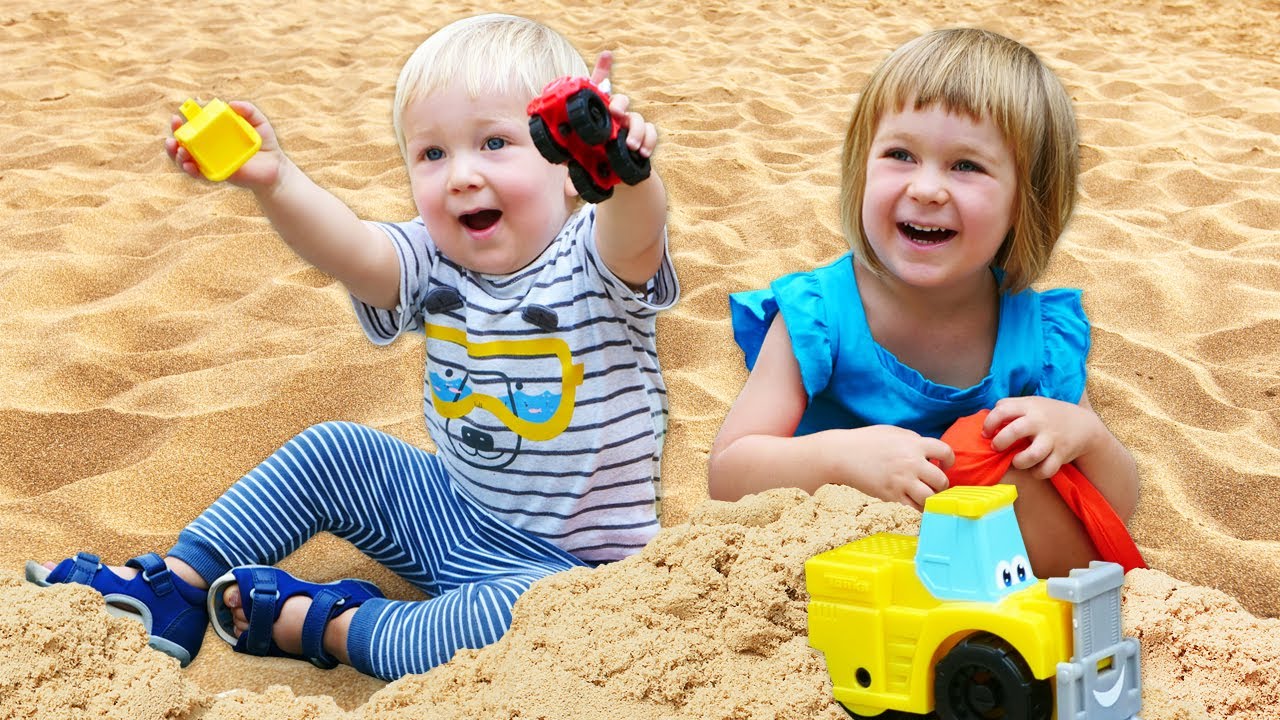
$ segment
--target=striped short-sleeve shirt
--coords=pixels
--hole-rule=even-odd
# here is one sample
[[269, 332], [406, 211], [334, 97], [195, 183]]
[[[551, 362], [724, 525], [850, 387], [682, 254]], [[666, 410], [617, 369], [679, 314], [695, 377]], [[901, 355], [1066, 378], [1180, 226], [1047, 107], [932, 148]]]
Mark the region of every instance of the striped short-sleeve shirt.
[[589, 204], [573, 215], [547, 249], [527, 267], [507, 276], [482, 275], [454, 264], [435, 247], [420, 218], [406, 223], [375, 223], [393, 242], [401, 262], [400, 303], [393, 312], [353, 301], [361, 324], [371, 341], [385, 345], [406, 331], [422, 331], [426, 337], [424, 408], [427, 428], [455, 484], [501, 520], [551, 542], [589, 563], [617, 560], [637, 551], [659, 531], [660, 461], [668, 413], [666, 393], [656, 350], [656, 313], [676, 302], [680, 288], [665, 248], [660, 270], [642, 291], [633, 290], [611, 273], [599, 256], [594, 241], [595, 209]]

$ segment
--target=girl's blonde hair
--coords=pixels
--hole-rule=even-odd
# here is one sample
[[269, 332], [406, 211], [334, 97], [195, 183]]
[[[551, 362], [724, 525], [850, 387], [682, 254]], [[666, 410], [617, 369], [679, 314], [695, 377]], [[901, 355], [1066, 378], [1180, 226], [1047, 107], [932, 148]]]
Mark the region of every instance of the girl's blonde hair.
[[1060, 80], [1024, 45], [998, 34], [980, 29], [948, 29], [931, 32], [900, 46], [874, 72], [856, 104], [845, 139], [842, 158], [841, 217], [844, 233], [856, 256], [876, 275], [886, 271], [867, 241], [861, 221], [869, 149], [881, 116], [889, 112], [902, 112], [909, 101], [918, 111], [938, 104], [948, 112], [966, 114], [976, 119], [991, 118], [1012, 147], [1017, 172], [1013, 225], [992, 263], [1006, 272], [1002, 287], [1014, 292], [1024, 289], [1042, 273], [1074, 207], [1078, 169], [1078, 137], [1071, 101]]
[[540, 23], [525, 18], [500, 14], [486, 14], [453, 22], [429, 36], [412, 54], [401, 70], [393, 103], [393, 123], [401, 153], [408, 160], [402, 120], [403, 113], [410, 103], [460, 82], [472, 98], [490, 92], [523, 94], [531, 100], [540, 94], [547, 83], [562, 76], [588, 76], [588, 69], [580, 54], [562, 35]]

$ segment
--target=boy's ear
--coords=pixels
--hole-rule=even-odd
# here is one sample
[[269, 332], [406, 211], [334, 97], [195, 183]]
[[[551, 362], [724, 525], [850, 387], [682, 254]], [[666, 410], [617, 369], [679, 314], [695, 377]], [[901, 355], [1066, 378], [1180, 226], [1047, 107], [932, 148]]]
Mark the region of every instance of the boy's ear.
[[564, 182], [565, 184], [565, 190], [566, 198], [572, 202], [578, 198], [578, 192], [570, 177], [566, 174]]

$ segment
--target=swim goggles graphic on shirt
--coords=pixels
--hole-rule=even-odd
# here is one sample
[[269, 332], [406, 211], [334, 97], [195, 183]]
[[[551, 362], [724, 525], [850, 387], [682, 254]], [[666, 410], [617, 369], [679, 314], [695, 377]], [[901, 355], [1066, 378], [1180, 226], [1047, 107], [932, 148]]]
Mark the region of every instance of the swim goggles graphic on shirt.
[[[560, 338], [534, 338], [472, 342], [461, 329], [426, 323], [424, 330], [427, 337], [453, 344], [465, 351], [468, 368], [430, 371], [431, 398], [435, 411], [448, 420], [462, 418], [476, 408], [484, 409], [499, 422], [522, 438], [532, 441], [545, 441], [560, 435], [569, 425], [575, 407], [576, 391], [583, 381], [583, 365], [574, 363], [568, 344]], [[545, 371], [536, 375], [511, 373], [510, 368], [522, 365], [535, 366]], [[504, 370], [486, 369], [487, 363]]]

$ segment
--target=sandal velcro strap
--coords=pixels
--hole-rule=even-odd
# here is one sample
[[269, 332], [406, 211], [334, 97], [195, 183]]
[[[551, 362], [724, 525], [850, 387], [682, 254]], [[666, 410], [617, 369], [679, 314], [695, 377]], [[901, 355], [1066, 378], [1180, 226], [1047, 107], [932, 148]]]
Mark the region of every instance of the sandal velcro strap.
[[89, 585], [92, 585], [93, 579], [100, 567], [100, 560], [98, 556], [87, 552], [79, 552], [74, 560], [72, 567], [68, 575], [61, 582]]
[[163, 597], [175, 591], [172, 574], [158, 554], [150, 553], [126, 561], [126, 565], [140, 570], [143, 581], [150, 585], [157, 595]]
[[274, 572], [270, 572], [271, 568], [254, 568], [251, 570], [252, 584], [248, 593], [248, 601], [244, 606], [249, 609], [249, 627], [247, 631], [246, 652], [255, 655], [266, 655], [273, 645], [271, 630], [283, 604]]
[[333, 668], [339, 663], [323, 649], [324, 632], [329, 620], [341, 610], [344, 603], [350, 596], [331, 588], [324, 588], [315, 594], [303, 624], [302, 633], [302, 654], [318, 667], [325, 669]]

